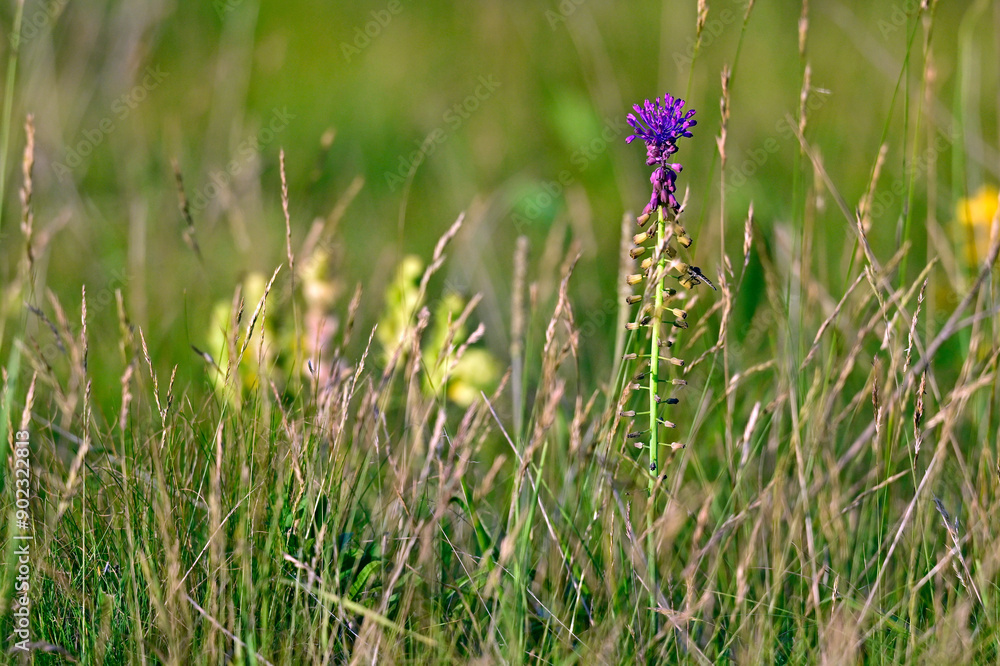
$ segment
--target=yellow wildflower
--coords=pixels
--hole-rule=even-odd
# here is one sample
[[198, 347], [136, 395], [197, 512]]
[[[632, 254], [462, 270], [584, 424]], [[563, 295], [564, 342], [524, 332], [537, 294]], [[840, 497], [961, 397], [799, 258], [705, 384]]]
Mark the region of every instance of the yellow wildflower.
[[960, 238], [964, 239], [965, 249], [965, 255], [969, 265], [975, 266], [984, 260], [989, 249], [992, 220], [997, 213], [998, 203], [998, 191], [996, 187], [989, 185], [982, 185], [973, 197], [960, 199], [956, 207], [956, 218], [958, 222]]
[[[227, 396], [234, 406], [239, 407], [242, 395], [258, 388], [260, 371], [259, 362], [263, 359], [266, 365], [271, 365], [274, 360], [273, 341], [275, 334], [273, 316], [257, 322], [252, 338], [237, 369], [230, 367], [237, 360], [229, 354], [238, 354], [247, 334], [250, 319], [265, 291], [268, 277], [258, 272], [252, 272], [244, 277], [241, 295], [243, 300], [243, 314], [239, 326], [239, 335], [234, 342], [232, 300], [221, 299], [214, 305], [206, 338], [207, 342], [206, 353], [213, 359], [218, 371], [211, 374], [211, 381], [218, 392]], [[226, 374], [237, 371], [230, 381], [235, 381], [239, 389], [235, 394], [228, 392], [226, 384]], [[265, 333], [260, 332], [263, 325]]]
[[[479, 397], [480, 391], [493, 391], [500, 375], [500, 365], [488, 350], [472, 346], [480, 340], [483, 331], [477, 330], [470, 334], [464, 325], [456, 323], [467, 304], [466, 300], [454, 292], [449, 292], [427, 306], [432, 310], [420, 349], [424, 373], [422, 388], [427, 395], [439, 395], [462, 407], [467, 407]], [[424, 263], [418, 256], [409, 255], [404, 257], [385, 293], [385, 308], [375, 335], [383, 349], [383, 362], [387, 362], [405, 342], [415, 326], [416, 314], [425, 304], [419, 286], [424, 270]], [[405, 347], [401, 350], [400, 363], [410, 349]]]

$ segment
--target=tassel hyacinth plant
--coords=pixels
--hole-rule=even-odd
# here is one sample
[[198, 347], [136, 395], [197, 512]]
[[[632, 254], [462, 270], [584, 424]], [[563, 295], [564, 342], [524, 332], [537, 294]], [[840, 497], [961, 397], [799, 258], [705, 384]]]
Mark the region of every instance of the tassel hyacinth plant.
[[[685, 101], [665, 94], [661, 102], [659, 98], [634, 107], [636, 113], [627, 115], [627, 121], [636, 131], [625, 140], [642, 139], [646, 146], [648, 166], [654, 167], [650, 180], [652, 187], [650, 200], [636, 220], [640, 230], [633, 238], [634, 247], [630, 251], [631, 258], [640, 261], [639, 271], [626, 277], [630, 286], [643, 286], [641, 293], [630, 295], [625, 300], [630, 305], [638, 305], [637, 315], [626, 326], [632, 333], [632, 346], [624, 360], [641, 364], [625, 391], [638, 393], [646, 404], [638, 409], [623, 409], [622, 418], [636, 418], [626, 437], [637, 448], [645, 448], [648, 454], [647, 553], [653, 626], [655, 631], [658, 604], [655, 543], [652, 527], [655, 520], [657, 486], [663, 478], [660, 450], [667, 438], [660, 438], [661, 429], [675, 428], [675, 424], [661, 415], [662, 406], [677, 404], [678, 398], [665, 396], [664, 386], [683, 386], [686, 380], [666, 377], [664, 363], [683, 368], [685, 361], [670, 354], [676, 331], [688, 328], [686, 305], [691, 288], [703, 283], [715, 288], [699, 269], [682, 259], [682, 251], [691, 247], [693, 241], [679, 221], [681, 206], [675, 195], [677, 178], [683, 165], [669, 161], [678, 150], [676, 143], [681, 137], [692, 137], [691, 129], [696, 125], [694, 109], [683, 111]], [[682, 443], [674, 442], [669, 445], [672, 450], [684, 447]]]

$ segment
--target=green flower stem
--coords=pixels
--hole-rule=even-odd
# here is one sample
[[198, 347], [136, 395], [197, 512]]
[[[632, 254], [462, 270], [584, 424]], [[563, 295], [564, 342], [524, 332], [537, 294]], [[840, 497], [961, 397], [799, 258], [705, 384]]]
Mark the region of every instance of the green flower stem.
[[649, 495], [647, 513], [647, 555], [650, 587], [651, 626], [654, 633], [657, 631], [658, 615], [656, 611], [658, 583], [657, 579], [655, 537], [653, 527], [655, 520], [655, 490], [660, 471], [659, 451], [660, 447], [659, 439], [657, 389], [659, 377], [659, 355], [663, 301], [664, 295], [662, 281], [666, 268], [667, 258], [664, 246], [666, 231], [666, 224], [663, 207], [657, 207], [656, 250], [660, 255], [655, 265], [651, 268], [650, 277], [654, 282], [654, 306], [651, 319], [649, 383], [648, 385], [649, 411], [649, 477], [648, 481]]

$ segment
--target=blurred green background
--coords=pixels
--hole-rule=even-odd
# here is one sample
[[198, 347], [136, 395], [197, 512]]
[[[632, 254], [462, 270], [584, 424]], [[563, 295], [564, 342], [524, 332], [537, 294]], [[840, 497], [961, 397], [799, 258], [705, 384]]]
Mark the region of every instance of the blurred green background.
[[[438, 237], [463, 210], [469, 215], [438, 288], [486, 295], [477, 316], [487, 324], [487, 345], [506, 359], [513, 246], [519, 233], [529, 237], [537, 264], [552, 226], [572, 229], [556, 242], [579, 242], [584, 254], [573, 290], [581, 321], [615, 297], [621, 215], [641, 209], [649, 195], [642, 145], [626, 145], [624, 117], [632, 104], [670, 91], [698, 110], [696, 136], [681, 143], [681, 191], [691, 188], [686, 214], [697, 260], [711, 277], [719, 270], [720, 226], [734, 264], [742, 255], [743, 221], [752, 200], [760, 243], [769, 248], [804, 226], [794, 184], [814, 180], [784, 119], [796, 116], [807, 61], [812, 89], [806, 134], [850, 208], [862, 197], [882, 142], [888, 146], [878, 191], [885, 194], [870, 233], [877, 254], [886, 260], [898, 246], [907, 200], [891, 191], [925, 150], [913, 137], [957, 136], [928, 156], [912, 196], [912, 278], [930, 254], [955, 258], [960, 237], [950, 225], [956, 200], [998, 177], [998, 14], [989, 2], [947, 2], [937, 7], [931, 42], [932, 89], [922, 90], [923, 72], [902, 69], [907, 49], [924, 50], [924, 30], [908, 17], [916, 3], [813, 1], [804, 58], [799, 54], [799, 1], [758, 1], [743, 32], [746, 2], [713, 1], [695, 54], [696, 2], [448, 2], [266, 3], [244, 0], [201, 2], [25, 2], [14, 94], [0, 255], [0, 277], [10, 285], [23, 253], [18, 195], [25, 113], [33, 113], [37, 132], [34, 177], [35, 234], [53, 233], [37, 266], [33, 303], [47, 310], [45, 289], [55, 292], [77, 321], [81, 283], [91, 295], [92, 366], [97, 396], [118, 400], [117, 317], [110, 293], [121, 286], [133, 321], [143, 328], [155, 362], [167, 369], [177, 362], [182, 386], [205, 386], [203, 367], [188, 345], [204, 343], [214, 302], [227, 299], [247, 271], [270, 272], [286, 259], [278, 154], [286, 152], [293, 240], [297, 249], [315, 218], [327, 216], [359, 176], [365, 183], [338, 227], [342, 248], [336, 271], [349, 291], [360, 281], [366, 290], [359, 325], [364, 332], [377, 320], [384, 289], [403, 254], [429, 256]], [[816, 272], [839, 284], [851, 253], [849, 227], [830, 196], [809, 223]], [[606, 377], [612, 360], [613, 321], [582, 341], [587, 376]], [[720, 69], [733, 62], [724, 210], [716, 139], [720, 131]], [[203, 261], [185, 244], [171, 160], [183, 174]], [[763, 288], [752, 287], [737, 306], [737, 328], [750, 322]], [[15, 3], [6, 2], [0, 15], [5, 35], [11, 34]], [[43, 323], [25, 315], [27, 336], [49, 336]], [[0, 42], [4, 63], [12, 57], [12, 40]], [[8, 314], [22, 307], [5, 294]]]

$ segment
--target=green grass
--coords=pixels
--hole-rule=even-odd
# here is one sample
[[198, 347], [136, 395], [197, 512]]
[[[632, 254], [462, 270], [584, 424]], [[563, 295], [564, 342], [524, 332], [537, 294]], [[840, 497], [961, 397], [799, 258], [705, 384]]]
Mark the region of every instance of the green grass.
[[[636, 15], [585, 2], [552, 31], [543, 10], [408, 5], [352, 63], [336, 61], [328, 101], [308, 63], [340, 58], [339, 46], [288, 37], [315, 35], [317, 22], [247, 1], [218, 14], [134, 15], [133, 36], [149, 47], [124, 74], [105, 62], [109, 19], [87, 18], [70, 4], [18, 52], [7, 51], [2, 164], [32, 165], [0, 174], [26, 201], [3, 200], [0, 313], [2, 471], [0, 505], [6, 518], [0, 635], [13, 637], [17, 556], [15, 432], [28, 432], [31, 471], [30, 656], [4, 655], [37, 663], [298, 664], [381, 663], [995, 663], [1000, 657], [1000, 469], [998, 249], [953, 220], [956, 203], [997, 179], [997, 137], [996, 2], [923, 13], [813, 1], [799, 34], [785, 7], [721, 3], [699, 23], [691, 8], [637, 7], [646, 27], [677, 21], [677, 47], [637, 38]], [[638, 100], [664, 93], [658, 75], [699, 112], [694, 136], [681, 144], [681, 222], [696, 241], [687, 253], [719, 289], [693, 290], [672, 354], [686, 363], [656, 370], [686, 382], [669, 414], [680, 449], [661, 446], [659, 467], [668, 477], [650, 490], [648, 453], [632, 445], [629, 411], [650, 405], [650, 383], [628, 392], [643, 363], [623, 361], [636, 311], [624, 303], [635, 215], [649, 197], [642, 150], [616, 136], [590, 158], [573, 151], [597, 139]], [[51, 166], [159, 61], [170, 76], [102, 140], [91, 161], [59, 180]], [[493, 71], [502, 85], [395, 191], [382, 176], [443, 122], [442, 112]], [[110, 89], [61, 119], [42, 103], [98, 82]], [[286, 103], [297, 118], [242, 159], [238, 150]], [[200, 206], [211, 172], [241, 158], [230, 183]], [[402, 52], [439, 78], [439, 89], [398, 68]], [[38, 137], [25, 157], [24, 117], [30, 109]], [[335, 25], [361, 25], [374, 6]], [[692, 57], [675, 73], [675, 47]], [[275, 73], [303, 70], [294, 86]], [[338, 130], [321, 140], [329, 112]], [[190, 207], [178, 212], [178, 182]]]

